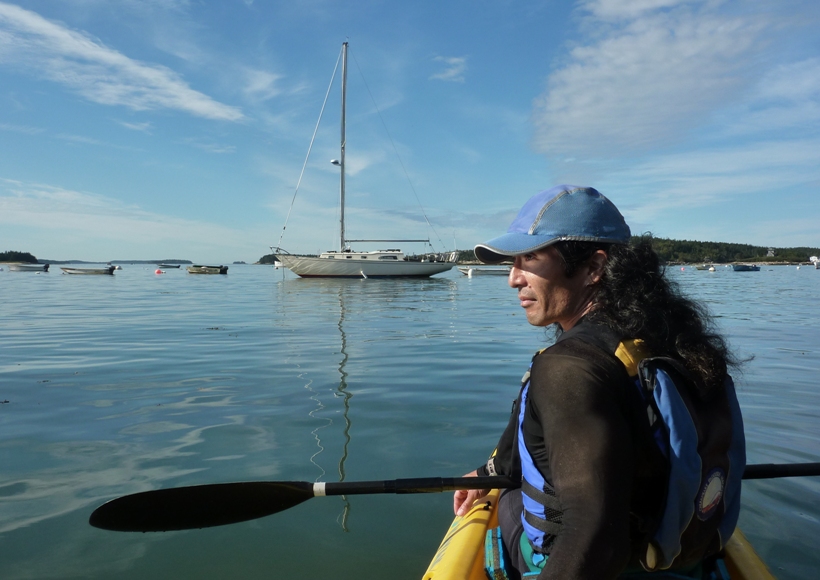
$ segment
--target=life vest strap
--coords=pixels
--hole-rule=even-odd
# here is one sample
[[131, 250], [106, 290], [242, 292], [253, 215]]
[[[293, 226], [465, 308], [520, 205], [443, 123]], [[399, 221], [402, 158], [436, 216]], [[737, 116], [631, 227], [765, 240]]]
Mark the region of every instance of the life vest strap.
[[555, 536], [559, 535], [563, 528], [562, 524], [543, 519], [536, 516], [525, 509], [523, 513], [525, 521], [534, 528], [548, 535]]
[[554, 518], [547, 517], [557, 523], [561, 523], [563, 513], [562, 511], [554, 490], [547, 487], [542, 491], [531, 485], [526, 479], [522, 479], [522, 492], [545, 507], [548, 511], [552, 511], [557, 516]]

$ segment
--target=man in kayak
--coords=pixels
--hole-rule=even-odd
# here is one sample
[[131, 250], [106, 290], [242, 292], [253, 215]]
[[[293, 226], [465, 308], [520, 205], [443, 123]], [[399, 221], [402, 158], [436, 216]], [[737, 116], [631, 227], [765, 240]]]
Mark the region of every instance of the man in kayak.
[[[668, 470], [647, 441], [647, 406], [638, 402], [635, 382], [615, 352], [625, 340], [640, 339], [645, 352], [674, 359], [684, 367], [698, 400], [708, 401], [726, 390], [727, 367], [734, 363], [722, 338], [713, 332], [702, 307], [680, 295], [665, 275], [658, 257], [647, 239], [632, 247], [630, 229], [618, 209], [594, 188], [559, 186], [537, 194], [526, 203], [506, 233], [474, 248], [478, 260], [490, 264], [512, 261], [509, 280], [531, 325], [556, 328], [556, 344], [536, 354], [525, 377], [508, 425], [500, 439], [494, 456], [470, 475], [503, 475], [522, 482], [522, 487], [504, 492], [499, 503], [499, 519], [505, 554], [515, 569], [510, 576], [531, 574], [541, 579], [607, 579], [631, 572], [643, 577], [658, 564], [654, 545], [647, 539], [669, 500], [666, 484]], [[701, 577], [701, 558], [721, 548], [707, 535], [696, 549], [696, 561], [672, 562], [673, 571]], [[704, 517], [721, 501], [726, 481], [725, 474], [698, 497]], [[453, 504], [456, 515], [463, 515], [487, 490], [456, 491]], [[725, 440], [733, 430], [728, 412], [719, 411], [715, 420]], [[735, 510], [727, 527], [734, 528], [739, 507], [739, 474], [736, 494], [726, 511]], [[746, 462], [738, 413], [734, 432], [740, 429], [739, 458], [733, 466]], [[697, 529], [688, 534], [718, 534]], [[728, 439], [718, 452], [727, 455]]]

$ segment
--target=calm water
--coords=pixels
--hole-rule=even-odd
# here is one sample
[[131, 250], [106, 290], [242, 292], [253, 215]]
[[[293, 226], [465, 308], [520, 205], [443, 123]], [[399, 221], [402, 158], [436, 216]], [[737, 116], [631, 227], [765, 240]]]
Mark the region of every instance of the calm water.
[[[427, 280], [302, 280], [265, 266], [231, 266], [228, 276], [195, 276], [176, 269], [159, 276], [144, 265], [126, 265], [112, 277], [0, 272], [0, 577], [7, 579], [60, 578], [408, 578], [420, 578], [452, 518], [451, 495], [322, 497], [264, 519], [219, 528], [158, 534], [114, 533], [91, 528], [86, 520], [96, 505], [119, 495], [163, 487], [242, 480], [361, 480], [461, 474], [482, 463], [503, 428], [522, 373], [533, 351], [545, 345], [545, 333], [528, 325], [503, 277], [465, 278], [456, 271]], [[773, 267], [757, 273], [670, 271], [689, 293], [706, 301], [740, 357], [752, 357], [737, 381], [747, 429], [750, 462], [820, 461], [820, 332], [816, 315], [820, 297], [820, 270]], [[741, 526], [780, 579], [820, 577], [820, 478], [797, 478], [745, 483]]]

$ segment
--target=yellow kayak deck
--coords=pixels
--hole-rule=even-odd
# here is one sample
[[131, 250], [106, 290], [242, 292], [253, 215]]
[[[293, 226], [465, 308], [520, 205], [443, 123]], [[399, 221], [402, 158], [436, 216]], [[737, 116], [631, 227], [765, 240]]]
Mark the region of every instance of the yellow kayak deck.
[[[486, 580], [487, 576], [484, 570], [484, 545], [487, 530], [496, 527], [498, 523], [496, 511], [499, 490], [494, 490], [487, 496], [479, 500], [465, 516], [457, 516], [453, 521], [423, 577], [423, 580]], [[732, 580], [774, 580], [774, 577], [752, 547], [741, 531], [737, 529], [727, 544], [725, 561]]]

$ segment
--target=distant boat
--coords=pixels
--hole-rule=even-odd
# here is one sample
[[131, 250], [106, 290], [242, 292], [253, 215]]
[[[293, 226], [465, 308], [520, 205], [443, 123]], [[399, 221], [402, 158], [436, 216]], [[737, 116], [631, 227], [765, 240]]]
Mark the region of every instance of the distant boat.
[[47, 272], [49, 269], [49, 264], [42, 264], [20, 263], [13, 263], [9, 264], [9, 271], [32, 271]]
[[275, 258], [300, 277], [341, 277], [360, 278], [427, 277], [452, 269], [457, 258], [457, 253], [408, 256], [398, 249], [390, 249], [366, 252], [353, 251], [349, 246], [350, 242], [374, 243], [429, 242], [429, 240], [408, 239], [402, 240], [368, 239], [353, 240], [345, 238], [345, 154], [346, 140], [345, 133], [348, 42], [342, 44], [341, 133], [340, 158], [331, 162], [340, 168], [340, 250], [324, 252], [317, 257], [291, 254], [277, 248]]
[[463, 274], [469, 277], [477, 275], [485, 275], [508, 276], [512, 268], [508, 266], [493, 267], [459, 266], [457, 269]]
[[173, 264], [161, 263], [157, 265], [159, 266], [158, 267], [162, 269], [170, 269], [175, 268], [173, 269], [178, 269], [180, 268], [180, 264]]
[[109, 266], [104, 268], [81, 268], [61, 267], [62, 271], [67, 274], [82, 275], [113, 275], [116, 266]]
[[187, 267], [187, 271], [192, 274], [227, 274], [228, 266], [221, 265], [217, 266], [203, 265], [192, 265]]
[[697, 265], [695, 266], [696, 270], [708, 270], [710, 269], [710, 265], [706, 264], [701, 264], [703, 265]]
[[733, 264], [732, 267], [734, 271], [742, 272], [753, 271], [760, 271], [760, 267], [756, 265], [744, 264]]

